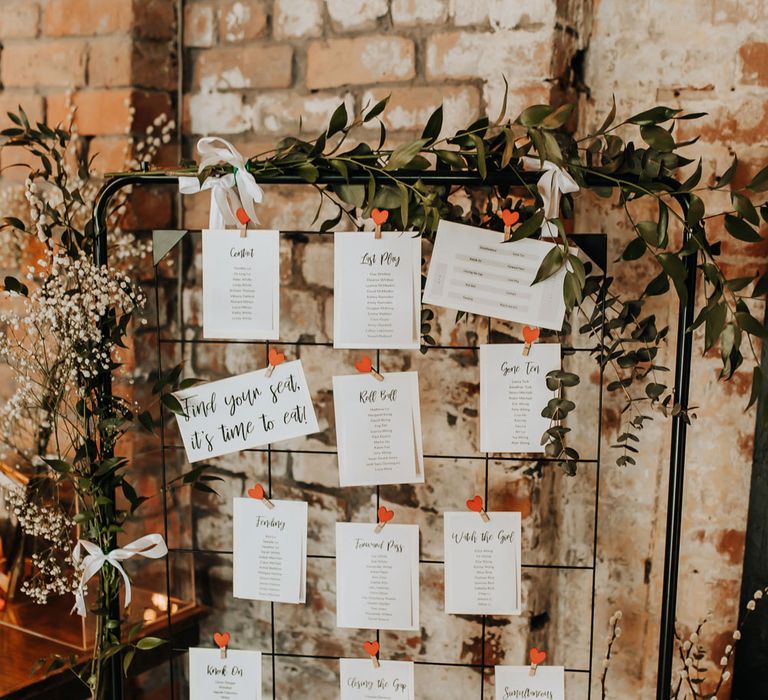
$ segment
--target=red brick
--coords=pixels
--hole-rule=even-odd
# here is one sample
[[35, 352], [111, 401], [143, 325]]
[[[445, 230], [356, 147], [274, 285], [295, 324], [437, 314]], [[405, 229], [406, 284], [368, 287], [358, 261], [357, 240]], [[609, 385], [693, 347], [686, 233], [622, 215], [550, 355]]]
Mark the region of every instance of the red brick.
[[130, 36], [120, 37], [100, 37], [89, 40], [88, 69], [88, 85], [92, 87], [130, 87], [132, 83], [133, 40]]
[[768, 86], [768, 43], [764, 42], [750, 42], [740, 47], [739, 51], [739, 55], [741, 62], [741, 82], [750, 85], [756, 85], [764, 87]]
[[20, 92], [4, 90], [6, 91], [0, 91], [0, 128], [4, 128], [12, 124], [6, 116], [8, 112], [18, 113], [18, 107], [21, 106], [27, 115], [31, 123], [40, 122], [44, 119], [43, 98], [39, 95], [26, 91]]
[[12, 2], [5, 1], [0, 12], [0, 39], [17, 38], [32, 38], [38, 35], [40, 9], [37, 3], [26, 0], [19, 0]]
[[86, 43], [79, 41], [63, 41], [41, 42], [37, 41], [33, 43], [17, 43], [6, 45], [2, 54], [2, 82], [5, 87], [60, 87], [81, 86], [85, 83], [86, 63]]
[[257, 2], [245, 0], [233, 0], [223, 4], [219, 11], [219, 36], [220, 42], [227, 43], [250, 41], [263, 35], [267, 28], [267, 13], [261, 2]]
[[[161, 113], [171, 114], [171, 105], [169, 96], [164, 93], [156, 93], [124, 89], [94, 90], [79, 92], [73, 96], [73, 102], [77, 109], [75, 123], [80, 134], [85, 136], [100, 135], [120, 135], [135, 131], [142, 131]], [[48, 97], [48, 122], [54, 125], [67, 119], [67, 101], [65, 95], [59, 94]], [[135, 114], [131, 114], [130, 107], [135, 107]]]
[[176, 34], [175, 0], [133, 0], [133, 26], [136, 36], [147, 39], [164, 40], [171, 40], [175, 38]]
[[195, 85], [207, 90], [216, 89], [270, 88], [289, 87], [292, 82], [292, 49], [288, 46], [247, 46], [245, 47], [219, 48], [211, 49], [199, 55], [195, 69]]
[[390, 36], [366, 37], [313, 42], [308, 46], [306, 86], [311, 89], [411, 80], [415, 75], [415, 47], [413, 41], [407, 38]]
[[44, 12], [43, 21], [43, 32], [49, 36], [61, 36], [78, 35], [83, 36], [121, 32], [130, 32], [133, 27], [133, 0], [118, 0], [109, 4], [109, 12], [105, 10], [105, 0], [49, 0]]
[[204, 48], [212, 46], [215, 40], [215, 12], [212, 3], [186, 3], [184, 10], [184, 45], [190, 47], [199, 47]]
[[88, 153], [90, 159], [95, 157], [92, 165], [98, 173], [113, 172], [123, 170], [129, 161], [132, 150], [132, 143], [131, 138], [124, 136], [116, 137], [95, 137], [90, 141]]

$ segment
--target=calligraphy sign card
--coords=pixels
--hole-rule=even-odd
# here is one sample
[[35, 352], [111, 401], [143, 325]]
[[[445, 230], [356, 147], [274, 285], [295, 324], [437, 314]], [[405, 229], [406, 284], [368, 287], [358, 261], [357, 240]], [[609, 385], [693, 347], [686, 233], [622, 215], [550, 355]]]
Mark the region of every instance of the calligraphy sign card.
[[220, 649], [200, 648], [189, 648], [189, 670], [190, 700], [262, 700], [262, 680], [261, 676], [262, 654], [257, 651], [227, 649], [227, 658], [221, 659]]
[[445, 611], [450, 614], [495, 615], [519, 615], [521, 611], [521, 517], [519, 512], [489, 512], [487, 523], [475, 512], [445, 512], [444, 517], [445, 577]]
[[534, 675], [530, 675], [530, 666], [495, 666], [495, 700], [565, 700], [564, 685], [564, 666], [538, 666]]
[[263, 499], [235, 498], [233, 506], [233, 595], [237, 598], [287, 603], [306, 603], [307, 502], [272, 500], [274, 507], [270, 510]]
[[373, 232], [336, 232], [334, 238], [334, 348], [347, 348], [418, 349], [420, 344], [421, 238], [413, 233], [383, 232], [380, 239], [376, 239]]
[[372, 629], [419, 630], [419, 530], [417, 525], [389, 524], [379, 532], [375, 532], [375, 525], [363, 523], [336, 523], [336, 536], [337, 626]]
[[414, 662], [381, 660], [379, 668], [374, 667], [370, 659], [340, 659], [340, 700], [415, 700], [414, 683]]
[[266, 231], [249, 230], [246, 237], [242, 239], [239, 230], [204, 230], [202, 234], [203, 269], [203, 337], [217, 339], [277, 339], [279, 335], [279, 232], [274, 230]]
[[414, 372], [386, 373], [380, 382], [369, 373], [333, 377], [334, 402], [340, 481], [341, 486], [371, 485], [424, 482], [424, 467], [419, 396], [418, 373]]
[[429, 268], [423, 299], [425, 303], [559, 331], [562, 327], [565, 311], [563, 292], [565, 269], [533, 286], [533, 282], [541, 263], [554, 244], [533, 239], [505, 243], [503, 233], [440, 220]]
[[316, 432], [319, 428], [300, 359], [278, 365], [269, 378], [264, 369], [192, 387], [174, 393], [186, 415], [176, 417], [188, 460], [194, 462]]
[[548, 389], [546, 383], [546, 374], [561, 367], [561, 344], [547, 343], [533, 344], [527, 356], [523, 355], [523, 343], [484, 345], [480, 346], [480, 450], [486, 452], [517, 453], [543, 453], [541, 440], [544, 433], [550, 426], [550, 420], [540, 414], [555, 393]]

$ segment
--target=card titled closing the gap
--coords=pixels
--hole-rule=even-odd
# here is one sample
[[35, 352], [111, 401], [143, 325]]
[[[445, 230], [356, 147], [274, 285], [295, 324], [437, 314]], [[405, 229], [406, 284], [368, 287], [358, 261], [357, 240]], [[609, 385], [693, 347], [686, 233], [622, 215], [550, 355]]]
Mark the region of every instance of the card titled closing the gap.
[[223, 660], [219, 649], [205, 648], [189, 648], [189, 674], [190, 700], [262, 700], [262, 676], [261, 672], [262, 658], [261, 651], [227, 649], [227, 657]]
[[505, 243], [503, 233], [445, 221], [440, 221], [436, 236], [423, 297], [424, 303], [560, 331], [562, 327], [565, 313], [563, 290], [565, 269], [534, 285], [533, 281], [544, 258], [552, 249], [552, 243], [531, 239]]
[[340, 661], [340, 700], [414, 700], [415, 696], [414, 685], [414, 662], [381, 660], [378, 668], [374, 667], [370, 659], [342, 659]]
[[304, 603], [306, 599], [307, 504], [302, 501], [271, 500], [274, 507], [270, 509], [264, 501], [251, 498], [235, 498], [233, 504], [233, 596], [237, 598], [287, 603]]
[[565, 700], [564, 686], [564, 666], [538, 666], [534, 675], [530, 675], [530, 666], [495, 666], [495, 700], [530, 700], [534, 699], [551, 700]]
[[519, 512], [488, 512], [489, 521], [485, 522], [477, 512], [445, 512], [444, 517], [445, 579], [445, 611], [450, 614], [493, 615], [519, 615], [521, 611], [521, 517]]
[[561, 345], [552, 343], [537, 343], [532, 345], [527, 356], [523, 355], [524, 344], [511, 344], [480, 345], [480, 450], [484, 452], [503, 453], [543, 453], [542, 438], [546, 430], [550, 428], [550, 420], [542, 415], [543, 410], [556, 394], [547, 387], [547, 373], [561, 368]]
[[420, 298], [421, 242], [420, 236], [411, 232], [382, 232], [381, 238], [376, 239], [373, 232], [336, 232], [334, 238], [334, 348], [349, 348], [417, 349], [420, 344]]
[[203, 277], [203, 337], [207, 339], [219, 339], [272, 340], [279, 338], [279, 232], [275, 230], [264, 231], [248, 230], [246, 237], [241, 237], [239, 230], [203, 230], [202, 235]]
[[362, 523], [336, 523], [337, 626], [369, 629], [419, 630], [419, 530], [417, 525], [388, 524], [377, 533], [374, 524]]
[[185, 415], [176, 416], [188, 460], [194, 462], [316, 432], [318, 427], [313, 405], [300, 359], [278, 365], [269, 378], [264, 369], [192, 387], [174, 393]]
[[419, 398], [418, 372], [414, 372], [384, 373], [384, 381], [378, 381], [370, 374], [333, 376], [334, 402], [340, 482], [341, 486], [424, 483], [423, 450]]

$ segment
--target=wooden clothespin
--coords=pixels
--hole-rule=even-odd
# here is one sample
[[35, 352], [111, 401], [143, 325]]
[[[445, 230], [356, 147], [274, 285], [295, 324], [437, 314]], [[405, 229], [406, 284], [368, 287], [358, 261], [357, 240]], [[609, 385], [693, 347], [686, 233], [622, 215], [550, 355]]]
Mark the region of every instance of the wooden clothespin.
[[519, 212], [507, 209], [503, 209], [501, 213], [501, 217], [504, 224], [504, 242], [509, 241], [511, 236], [511, 228], [520, 218]]
[[545, 651], [541, 651], [534, 647], [529, 651], [530, 663], [529, 676], [535, 676], [538, 666], [545, 661], [547, 655]]
[[483, 500], [479, 495], [475, 495], [472, 499], [467, 499], [466, 504], [469, 510], [479, 513], [484, 523], [488, 523], [490, 519], [487, 513], [483, 507]]
[[244, 239], [247, 235], [247, 226], [250, 221], [250, 219], [248, 215], [242, 207], [239, 207], [236, 212], [236, 216], [238, 220], [241, 225], [240, 230], [240, 237]]
[[380, 381], [384, 380], [384, 376], [374, 369], [373, 368], [371, 360], [369, 356], [364, 356], [359, 360], [354, 365], [358, 372], [363, 373], [369, 373], [373, 375], [376, 380]]
[[222, 633], [216, 632], [213, 636], [215, 644], [220, 648], [220, 659], [227, 659], [227, 649], [230, 639], [230, 635], [228, 632]]
[[373, 219], [375, 226], [375, 239], [381, 239], [381, 225], [385, 223], [388, 219], [389, 214], [388, 210], [381, 210], [374, 208], [371, 213], [371, 218]]
[[275, 348], [270, 348], [268, 355], [268, 364], [265, 375], [268, 379], [271, 377], [275, 367], [285, 362], [285, 357], [284, 353], [278, 352]]
[[363, 645], [364, 650], [368, 653], [371, 658], [372, 663], [375, 668], [380, 668], [380, 664], [377, 656], [379, 652], [380, 647], [378, 641], [366, 641]]
[[522, 353], [524, 357], [528, 357], [532, 344], [540, 337], [540, 329], [537, 327], [524, 326], [523, 331], [523, 337], [525, 344]]
[[378, 510], [378, 523], [375, 528], [374, 532], [378, 534], [382, 531], [386, 524], [388, 522], [394, 518], [394, 511], [386, 508], [385, 506], [380, 506]]
[[254, 499], [263, 501], [265, 506], [270, 509], [274, 509], [275, 505], [266, 497], [265, 492], [262, 486], [257, 483], [247, 492], [249, 497]]

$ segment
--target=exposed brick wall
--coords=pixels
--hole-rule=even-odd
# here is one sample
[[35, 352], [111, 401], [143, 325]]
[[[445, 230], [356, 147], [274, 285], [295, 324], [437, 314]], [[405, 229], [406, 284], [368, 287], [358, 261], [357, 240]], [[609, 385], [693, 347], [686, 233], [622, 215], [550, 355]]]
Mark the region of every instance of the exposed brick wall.
[[[454, 131], [484, 112], [497, 114], [505, 74], [510, 84], [509, 113], [538, 102], [576, 98], [580, 102], [579, 129], [597, 126], [615, 93], [623, 117], [659, 102], [712, 113], [691, 156], [703, 157], [708, 176], [728, 165], [732, 146], [742, 157], [741, 184], [767, 156], [768, 18], [761, 0], [647, 0], [637, 3], [590, 0], [184, 0], [183, 138], [188, 152], [201, 134], [225, 135], [249, 155], [270, 148], [279, 138], [297, 133], [300, 114], [306, 135], [317, 135], [341, 99], [352, 109], [392, 93], [385, 121], [394, 142], [419, 134], [429, 114], [442, 101], [445, 105], [445, 132]], [[156, 113], [173, 109], [177, 67], [170, 45], [174, 32], [173, 0], [6, 0], [0, 12], [0, 112], [22, 103], [33, 118], [56, 122], [66, 115], [69, 90], [78, 109], [78, 127], [107, 170], [120, 166], [132, 132], [141, 132]], [[713, 633], [723, 639], [735, 622], [754, 416], [742, 413], [747, 371], [726, 387], [717, 384], [717, 357], [696, 359], [693, 396], [699, 420], [692, 430], [679, 616], [688, 626], [712, 610]], [[598, 649], [604, 620], [618, 607], [626, 614], [620, 654], [611, 671], [612, 697], [647, 697], [654, 687], [668, 453], [667, 422], [646, 429], [643, 466], [619, 471], [605, 458], [598, 592]], [[493, 465], [495, 506], [522, 509], [528, 556], [537, 561], [589, 562], [591, 476], [583, 472], [575, 481], [552, 476], [532, 485]], [[549, 614], [550, 621], [533, 634], [526, 619], [488, 630], [487, 659], [522, 657], [530, 640], [562, 651], [571, 667], [584, 664], [587, 579], [572, 576], [527, 578], [527, 609]], [[458, 351], [440, 359], [412, 357], [406, 365], [421, 371], [425, 439], [457, 446], [473, 436], [477, 359]], [[284, 336], [330, 339], [332, 311], [329, 243], [299, 240], [282, 250]], [[336, 489], [336, 465], [332, 458], [280, 456], [273, 465], [285, 497], [312, 496], [312, 519], [319, 524], [310, 550], [332, 555], [332, 524], [335, 519], [368, 517], [368, 493]], [[323, 584], [333, 570], [322, 561], [311, 567], [310, 609], [293, 607], [278, 619], [280, 645], [303, 653], [352, 650], [356, 637], [333, 628], [333, 591]], [[477, 624], [441, 615], [441, 572], [428, 569], [422, 587], [427, 634], [423, 642], [387, 635], [386, 644], [424, 657], [480, 662]], [[229, 600], [230, 560], [204, 561], [198, 591], [243, 643], [268, 644], [269, 607]], [[408, 517], [422, 524], [426, 550], [439, 559], [440, 520], [430, 515], [447, 507], [457, 478], [483, 483], [473, 464], [443, 463], [428, 465], [429, 493], [389, 490], [408, 503]], [[220, 463], [230, 476], [222, 499], [198, 497], [197, 541], [199, 545], [225, 549], [229, 542], [229, 495], [240, 495], [247, 481], [264, 477], [264, 463], [253, 454]], [[309, 190], [270, 190], [260, 212], [264, 225], [292, 229], [310, 225], [317, 199]], [[613, 260], [629, 236], [621, 210], [583, 193], [577, 198], [576, 230], [608, 232]], [[279, 662], [280, 692], [306, 695], [336, 697], [331, 666], [307, 660], [300, 665]], [[193, 370], [203, 376], [225, 375], [252, 368], [255, 359], [246, 346], [211, 346], [193, 355]], [[420, 668], [419, 693], [473, 697], [479, 687], [476, 673]], [[348, 370], [348, 356], [317, 351], [304, 354], [324, 428], [331, 422], [329, 389], [313, 379]], [[585, 381], [580, 427], [590, 430], [596, 377], [591, 364], [578, 367]], [[653, 269], [646, 263], [618, 267], [618, 285], [630, 293]], [[764, 248], [727, 259], [730, 274], [747, 274], [766, 257]], [[186, 226], [206, 225], [208, 198], [184, 198]], [[438, 331], [446, 344], [484, 330], [483, 325], [455, 329], [447, 312]], [[171, 200], [159, 194], [135, 223], [158, 225]], [[606, 447], [618, 430], [620, 404], [610, 400], [605, 407]], [[182, 300], [188, 321], [199, 317], [199, 289]], [[668, 307], [658, 307], [659, 323], [675, 323]], [[199, 284], [196, 258], [187, 279]], [[679, 137], [691, 136], [694, 125], [682, 124]], [[573, 698], [582, 688], [573, 678]], [[716, 662], [724, 642], [713, 650]]]

